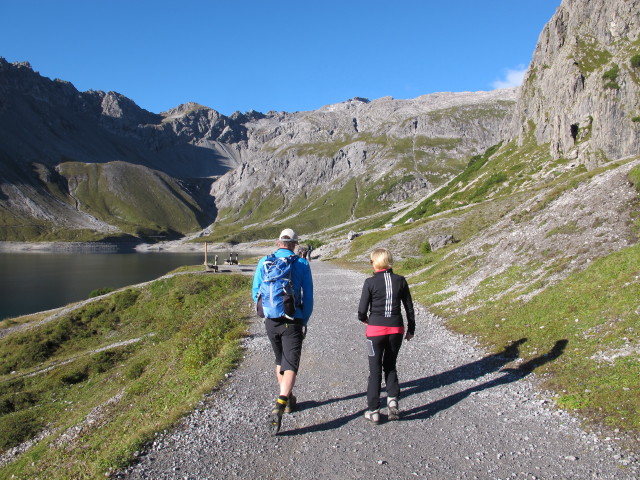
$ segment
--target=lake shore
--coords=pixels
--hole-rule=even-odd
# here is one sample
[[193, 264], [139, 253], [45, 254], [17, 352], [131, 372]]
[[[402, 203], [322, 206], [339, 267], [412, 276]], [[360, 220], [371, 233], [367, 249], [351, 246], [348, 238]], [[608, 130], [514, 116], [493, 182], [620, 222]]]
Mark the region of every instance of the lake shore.
[[[136, 244], [132, 243], [80, 242], [20, 242], [6, 241], [0, 242], [0, 252], [7, 253], [40, 253], [83, 252], [114, 253], [126, 251], [141, 253], [150, 252], [172, 252], [177, 253], [204, 252], [205, 244], [181, 240], [152, 243], [146, 243]], [[227, 243], [209, 243], [206, 248], [210, 252], [230, 252], [246, 255], [266, 255], [275, 249], [275, 240], [272, 245], [267, 242], [261, 242], [245, 243], [234, 245]]]

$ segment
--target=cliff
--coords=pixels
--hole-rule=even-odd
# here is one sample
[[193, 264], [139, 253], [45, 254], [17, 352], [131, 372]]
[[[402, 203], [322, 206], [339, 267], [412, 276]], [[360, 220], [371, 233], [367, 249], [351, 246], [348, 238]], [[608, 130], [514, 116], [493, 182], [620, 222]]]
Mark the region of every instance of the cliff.
[[640, 3], [636, 0], [565, 0], [542, 31], [529, 68], [524, 80], [514, 117], [513, 132], [521, 142], [531, 129], [538, 143], [548, 144], [552, 157], [575, 159], [591, 168], [611, 160], [635, 154], [640, 150]]

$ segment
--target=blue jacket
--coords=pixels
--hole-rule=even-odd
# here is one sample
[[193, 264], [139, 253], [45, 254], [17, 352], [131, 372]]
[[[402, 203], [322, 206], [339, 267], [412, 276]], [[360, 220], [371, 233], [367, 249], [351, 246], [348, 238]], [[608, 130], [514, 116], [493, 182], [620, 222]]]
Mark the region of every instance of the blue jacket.
[[[314, 301], [313, 294], [313, 285], [311, 272], [309, 263], [306, 259], [298, 258], [292, 265], [292, 280], [295, 298], [297, 303], [299, 298], [303, 308], [297, 306], [294, 317], [303, 319], [304, 325], [307, 325], [313, 310]], [[253, 280], [252, 295], [254, 302], [257, 302], [257, 298], [260, 286], [262, 282], [263, 264], [267, 256], [261, 258], [257, 265]], [[286, 257], [294, 254], [289, 249], [280, 248], [274, 253], [276, 257]]]

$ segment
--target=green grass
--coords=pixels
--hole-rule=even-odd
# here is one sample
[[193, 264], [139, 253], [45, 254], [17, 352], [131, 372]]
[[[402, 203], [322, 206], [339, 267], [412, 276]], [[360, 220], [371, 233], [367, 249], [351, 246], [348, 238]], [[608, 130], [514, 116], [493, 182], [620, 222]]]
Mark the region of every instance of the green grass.
[[[475, 271], [474, 259], [448, 255], [452, 247], [401, 262], [395, 269], [406, 276], [420, 269], [423, 273], [409, 277], [414, 298], [435, 313], [445, 317], [449, 326], [456, 331], [476, 337], [491, 350], [496, 351], [519, 339], [527, 339], [519, 348], [520, 364], [532, 366], [545, 382], [543, 386], [557, 392], [558, 406], [578, 411], [594, 422], [634, 435], [640, 433], [640, 356], [638, 349], [640, 339], [640, 245], [635, 245], [593, 262], [586, 270], [572, 274], [559, 284], [547, 289], [526, 302], [520, 296], [542, 285], [532, 283], [531, 274], [539, 265], [515, 266], [482, 282], [471, 295], [460, 302], [449, 301], [456, 291], [445, 293], [449, 285], [459, 283]], [[544, 355], [550, 355], [554, 360], [546, 363]]]
[[630, 170], [629, 177], [637, 192], [640, 194], [640, 166], [638, 166]]
[[108, 223], [118, 226], [126, 233], [137, 235], [159, 235], [172, 236], [178, 233], [185, 233], [197, 230], [208, 219], [196, 202], [176, 180], [162, 173], [140, 166], [123, 162], [113, 162], [106, 164], [87, 164], [75, 162], [67, 162], [59, 166], [60, 172], [74, 188], [72, 193], [79, 203], [81, 209]]
[[357, 135], [348, 137], [337, 141], [306, 144], [293, 145], [282, 151], [293, 150], [297, 156], [314, 156], [331, 158], [337, 155], [339, 151], [347, 146], [357, 142], [363, 142], [374, 145], [382, 146], [386, 146], [389, 140], [386, 135], [377, 136], [367, 133], [362, 133]]
[[[452, 285], [461, 284], [477, 270], [478, 256], [463, 257], [456, 253], [455, 246], [449, 246], [435, 252], [426, 252], [420, 257], [407, 259], [396, 266], [397, 272], [408, 276], [414, 298], [434, 313], [444, 317], [453, 330], [478, 338], [483, 345], [495, 352], [518, 339], [527, 339], [519, 348], [519, 364], [535, 368], [545, 387], [556, 392], [559, 406], [577, 411], [594, 422], [637, 436], [640, 432], [640, 327], [640, 243], [595, 261], [587, 269], [569, 275], [566, 279], [527, 300], [522, 297], [545, 285], [545, 278], [537, 280], [531, 276], [541, 267], [539, 263], [515, 266], [487, 278], [464, 300], [452, 301], [457, 289], [448, 289]], [[548, 274], [563, 270], [570, 258], [558, 258], [547, 269]], [[575, 225], [569, 223], [548, 235], [575, 233]], [[635, 186], [640, 182], [640, 167], [635, 167], [630, 175]], [[366, 241], [368, 250], [381, 240], [381, 236]], [[482, 216], [476, 212], [471, 217]]]
[[372, 250], [377, 244], [386, 239], [405, 231], [412, 229], [416, 225], [408, 224], [403, 225], [398, 225], [388, 229], [371, 232], [369, 232], [364, 235], [355, 238], [351, 243], [349, 252], [345, 258], [349, 259], [353, 259]]
[[[519, 348], [519, 365], [536, 370], [546, 382], [543, 386], [557, 392], [558, 406], [577, 410], [592, 421], [637, 436], [640, 432], [640, 354], [638, 350], [640, 318], [640, 244], [592, 262], [586, 270], [575, 273], [547, 289], [551, 277], [566, 270], [572, 259], [550, 251], [544, 256], [490, 275], [461, 300], [455, 297], [458, 287], [485, 265], [486, 252], [497, 245], [486, 245], [478, 251], [462, 254], [454, 244], [434, 252], [425, 251], [416, 243], [415, 256], [398, 263], [395, 269], [409, 279], [414, 297], [432, 312], [445, 318], [451, 329], [476, 337], [488, 348], [497, 352], [516, 340], [527, 339]], [[608, 170], [621, 166], [624, 162], [611, 162], [588, 172], [584, 167], [570, 168], [566, 159], [551, 160], [546, 145], [536, 145], [531, 136], [520, 148], [513, 143], [495, 147], [471, 159], [464, 172], [405, 217], [422, 217], [416, 224], [366, 234], [353, 241], [348, 259], [355, 259], [395, 235], [418, 227], [432, 236], [444, 226], [463, 244], [503, 218], [514, 222], [529, 221], [562, 195]], [[569, 222], [546, 232], [546, 237], [582, 234], [576, 222]], [[517, 216], [512, 211], [536, 194], [541, 199]], [[640, 166], [629, 172], [629, 180], [640, 194]], [[640, 215], [635, 206], [632, 215], [636, 224], [636, 232], [640, 232]]]
[[[45, 430], [50, 433], [15, 461], [0, 469], [1, 478], [99, 478], [112, 469], [121, 468], [133, 459], [133, 453], [153, 438], [154, 433], [170, 427], [219, 383], [240, 358], [239, 340], [244, 333], [250, 310], [249, 294], [250, 278], [238, 275], [187, 274], [161, 279], [142, 289], [129, 289], [90, 304], [62, 318], [25, 332], [17, 332], [0, 339], [0, 451], [5, 450]], [[81, 435], [73, 436], [71, 427], [84, 425]], [[91, 424], [85, 421], [91, 411], [98, 419]], [[60, 435], [66, 431], [72, 434], [66, 439]]]
[[608, 64], [612, 57], [611, 53], [605, 50], [600, 49], [599, 45], [595, 39], [590, 37], [579, 37], [574, 57], [581, 72], [587, 76], [597, 70]]
[[495, 103], [498, 105], [472, 105], [452, 107], [444, 109], [432, 111], [426, 114], [432, 122], [437, 122], [445, 120], [451, 120], [464, 122], [468, 122], [492, 117], [499, 118], [504, 118], [508, 113], [509, 109], [515, 103], [512, 101], [506, 101], [502, 100]]
[[640, 432], [640, 361], [637, 346], [640, 339], [640, 315], [638, 300], [640, 296], [640, 245], [635, 245], [596, 261], [588, 269], [571, 275], [558, 285], [544, 291], [527, 302], [518, 299], [514, 296], [508, 301], [490, 302], [491, 293], [502, 291], [523, 276], [523, 271], [516, 269], [491, 280], [492, 287], [476, 294], [485, 296], [486, 301], [478, 308], [465, 314], [449, 314], [449, 323], [455, 330], [479, 337], [484, 344], [498, 347], [521, 337], [528, 340], [520, 349], [521, 358], [527, 361], [549, 352], [558, 341], [567, 341], [566, 348], [558, 359], [540, 368], [539, 373], [547, 378], [545, 385], [560, 393], [559, 402], [561, 406], [576, 409], [596, 420], [602, 418], [606, 425], [635, 433]]
[[[356, 179], [351, 179], [344, 186], [335, 185], [331, 187], [316, 191], [313, 195], [305, 199], [302, 195], [292, 200], [291, 207], [268, 216], [252, 215], [245, 219], [232, 221], [228, 218], [216, 225], [213, 232], [210, 236], [200, 238], [200, 241], [219, 241], [242, 242], [268, 238], [276, 238], [279, 231], [286, 226], [295, 225], [296, 231], [300, 234], [313, 233], [353, 219], [353, 212], [357, 202], [356, 187]], [[262, 225], [253, 225], [248, 230], [244, 226], [258, 222]], [[378, 210], [383, 209], [383, 205], [378, 205]]]
[[405, 215], [400, 221], [403, 222], [410, 218], [421, 218], [426, 217], [467, 204], [472, 201], [479, 199], [487, 193], [491, 187], [504, 181], [503, 174], [497, 173], [495, 178], [490, 178], [490, 183], [485, 182], [482, 186], [471, 193], [462, 194], [459, 190], [460, 186], [467, 184], [473, 179], [500, 147], [500, 144], [490, 148], [482, 155], [478, 155], [471, 158], [468, 163], [466, 168], [447, 185], [431, 196], [415, 209]]

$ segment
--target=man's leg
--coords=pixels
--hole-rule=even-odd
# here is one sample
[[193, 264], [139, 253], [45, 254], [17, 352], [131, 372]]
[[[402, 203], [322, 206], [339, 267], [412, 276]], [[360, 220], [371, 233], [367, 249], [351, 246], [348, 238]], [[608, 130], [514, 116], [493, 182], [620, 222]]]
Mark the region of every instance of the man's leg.
[[280, 394], [286, 396], [290, 396], [294, 387], [296, 378], [296, 373], [290, 370], [282, 371], [281, 369], [281, 365], [276, 365], [276, 378], [279, 386]]
[[281, 343], [281, 354], [280, 361], [276, 368], [276, 376], [279, 385], [280, 393], [272, 412], [272, 428], [274, 433], [279, 432], [282, 416], [287, 408], [296, 379], [300, 359], [303, 336], [302, 325], [287, 324], [281, 331], [279, 339]]
[[280, 388], [280, 395], [283, 396], [290, 397], [295, 384], [296, 376], [297, 376], [295, 372], [291, 370], [285, 370], [280, 376], [280, 380], [279, 384]]

